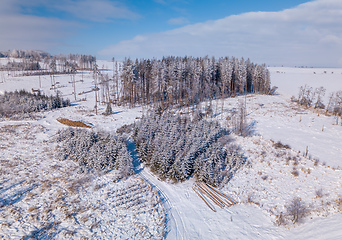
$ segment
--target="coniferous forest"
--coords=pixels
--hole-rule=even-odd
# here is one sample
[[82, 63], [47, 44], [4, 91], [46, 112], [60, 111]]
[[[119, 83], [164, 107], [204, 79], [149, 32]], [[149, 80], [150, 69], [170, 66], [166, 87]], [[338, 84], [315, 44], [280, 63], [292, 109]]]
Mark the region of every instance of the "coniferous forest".
[[221, 127], [219, 123], [215, 121], [208, 121], [204, 119], [191, 119], [185, 116], [176, 116], [171, 113], [167, 113], [159, 114], [153, 111], [145, 115], [140, 121], [135, 124], [133, 135], [141, 160], [150, 167], [151, 171], [155, 173], [162, 179], [168, 179], [175, 182], [180, 181], [184, 181], [190, 177], [194, 177], [198, 180], [214, 185], [218, 185], [226, 183], [230, 180], [234, 172], [244, 164], [245, 160], [239, 151], [238, 147], [233, 144], [229, 136], [229, 131]]
[[206, 57], [202, 58], [186, 57], [165, 57], [161, 60], [153, 59], [144, 59], [132, 61], [131, 59], [127, 59], [123, 62], [121, 78], [121, 90], [116, 93], [117, 99], [115, 100], [121, 104], [127, 104], [132, 107], [138, 104], [143, 105], [151, 104], [164, 109], [173, 106], [192, 106], [204, 100], [216, 99], [251, 93], [266, 94], [270, 94], [270, 77], [269, 72], [265, 65], [254, 64], [248, 58], [247, 60], [227, 57], [218, 59]]

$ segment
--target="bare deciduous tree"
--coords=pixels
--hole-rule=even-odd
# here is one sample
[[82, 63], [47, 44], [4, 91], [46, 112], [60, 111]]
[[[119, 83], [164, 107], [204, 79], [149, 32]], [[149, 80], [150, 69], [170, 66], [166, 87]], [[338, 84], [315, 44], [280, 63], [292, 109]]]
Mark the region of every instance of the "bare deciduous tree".
[[307, 215], [308, 211], [308, 210], [305, 204], [300, 198], [296, 197], [294, 197], [290, 204], [286, 206], [287, 212], [287, 214], [293, 219], [291, 219], [293, 223], [295, 223], [299, 221]]

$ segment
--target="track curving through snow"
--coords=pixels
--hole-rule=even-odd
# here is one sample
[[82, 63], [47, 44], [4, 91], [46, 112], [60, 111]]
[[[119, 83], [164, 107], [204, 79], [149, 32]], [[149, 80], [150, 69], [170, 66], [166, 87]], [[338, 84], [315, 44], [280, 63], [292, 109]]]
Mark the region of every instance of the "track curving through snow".
[[181, 217], [179, 212], [173, 203], [168, 196], [170, 194], [165, 186], [163, 186], [163, 182], [159, 181], [156, 176], [152, 175], [140, 162], [139, 157], [136, 150], [136, 146], [134, 142], [128, 139], [127, 143], [128, 149], [133, 159], [134, 170], [137, 176], [138, 176], [151, 185], [158, 193], [163, 203], [166, 213], [166, 239], [189, 239], [190, 236], [187, 236], [184, 223]]
[[164, 206], [166, 214], [166, 231], [165, 238], [168, 239], [225, 239], [249, 239], [254, 240], [261, 239], [285, 239], [286, 233], [275, 226], [258, 206], [237, 204], [228, 208], [222, 208], [216, 207], [216, 212], [212, 211], [192, 189], [194, 182], [193, 178], [182, 183], [173, 184], [163, 181], [161, 181], [140, 163], [135, 144], [131, 139], [127, 141], [129, 151], [133, 159], [135, 174], [151, 185], [159, 194]]

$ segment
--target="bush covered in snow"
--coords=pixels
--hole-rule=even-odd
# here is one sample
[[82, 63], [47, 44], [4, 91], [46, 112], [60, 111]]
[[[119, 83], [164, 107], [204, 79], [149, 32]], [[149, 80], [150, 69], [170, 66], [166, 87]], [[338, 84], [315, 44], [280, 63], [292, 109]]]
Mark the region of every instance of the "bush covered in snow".
[[11, 92], [5, 92], [4, 95], [0, 95], [0, 116], [4, 116], [8, 115], [25, 113], [36, 112], [69, 106], [71, 102], [68, 100], [64, 100], [58, 96], [51, 96], [49, 97], [39, 93], [35, 94], [30, 93], [24, 90], [19, 91]]
[[157, 174], [163, 179], [169, 179], [175, 181], [183, 181], [193, 176], [197, 179], [213, 185], [217, 185], [228, 182], [231, 178], [234, 172], [243, 164], [245, 160], [237, 148], [230, 140], [228, 131], [220, 126], [218, 122], [209, 122], [205, 120], [193, 121], [185, 117], [178, 117], [168, 113], [162, 114], [151, 113], [142, 117], [141, 121], [135, 124], [133, 137], [136, 143], [138, 151], [143, 162], [150, 166], [151, 170]]
[[69, 128], [58, 131], [55, 138], [58, 145], [56, 149], [56, 157], [60, 160], [64, 160], [69, 159], [78, 162], [81, 167], [90, 167], [98, 170], [111, 169], [119, 170], [121, 177], [125, 177], [133, 173], [132, 159], [127, 149], [127, 146], [124, 138], [107, 133], [98, 133], [84, 129], [73, 128]]

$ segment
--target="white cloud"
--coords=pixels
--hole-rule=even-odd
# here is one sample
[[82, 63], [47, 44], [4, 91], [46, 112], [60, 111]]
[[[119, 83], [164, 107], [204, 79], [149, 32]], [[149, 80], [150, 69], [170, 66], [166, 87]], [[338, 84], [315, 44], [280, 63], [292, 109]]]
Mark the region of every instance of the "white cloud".
[[76, 0], [78, 1], [72, 0], [64, 0], [60, 1], [54, 1], [51, 3], [54, 8], [67, 12], [73, 15], [78, 18], [85, 19], [98, 22], [104, 22], [109, 21], [113, 19], [130, 19], [130, 20], [134, 19], [139, 18], [139, 15], [133, 12], [119, 2], [115, 2], [107, 0]]
[[2, 50], [19, 49], [34, 49], [47, 50], [63, 44], [63, 39], [67, 36], [71, 34], [72, 27], [74, 27], [78, 24], [57, 19], [52, 19], [48, 18], [17, 14], [6, 14], [2, 13], [0, 16], [0, 45]]
[[183, 55], [202, 56], [206, 55], [223, 56], [250, 57], [252, 61], [263, 62], [268, 64], [322, 66], [338, 66], [342, 49], [342, 0], [318, 0], [299, 5], [294, 8], [276, 12], [253, 12], [230, 16], [223, 19], [190, 25], [169, 31], [141, 36], [112, 45], [100, 51], [101, 55], [121, 57], [160, 57], [164, 55]]
[[37, 7], [43, 7], [47, 10], [56, 13], [56, 11], [65, 12], [70, 14], [70, 15], [80, 19], [84, 19], [97, 22], [105, 22], [110, 21], [114, 19], [127, 19], [132, 20], [136, 19], [140, 17], [140, 15], [128, 9], [125, 5], [118, 1], [104, 0], [58, 0], [60, 1], [52, 0], [32, 0], [28, 1], [16, 0], [1, 0], [0, 13], [3, 12], [8, 14], [13, 13], [30, 14], [31, 10]]
[[2, 0], [1, 3], [0, 10], [0, 14], [8, 14], [13, 12], [17, 12], [20, 8], [18, 7], [17, 0]]
[[16, 0], [1, 0], [0, 11], [0, 42], [1, 50], [20, 49], [36, 49], [52, 51], [68, 46], [65, 42], [68, 37], [76, 33], [81, 28], [86, 27], [73, 21], [62, 20], [57, 18], [33, 16], [36, 7], [44, 8], [48, 11], [54, 12], [55, 14], [59, 11], [68, 13], [77, 18], [99, 22], [100, 21], [109, 21], [113, 19], [133, 19], [139, 16], [119, 3], [107, 0], [99, 0], [95, 1], [89, 0], [62, 0], [58, 1], [52, 0], [32, 0], [28, 1]]
[[184, 25], [189, 23], [189, 20], [187, 18], [183, 17], [179, 17], [177, 18], [173, 18], [168, 20], [168, 24], [173, 25]]

